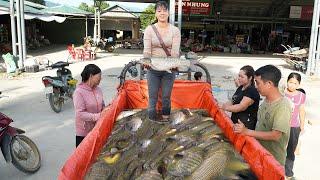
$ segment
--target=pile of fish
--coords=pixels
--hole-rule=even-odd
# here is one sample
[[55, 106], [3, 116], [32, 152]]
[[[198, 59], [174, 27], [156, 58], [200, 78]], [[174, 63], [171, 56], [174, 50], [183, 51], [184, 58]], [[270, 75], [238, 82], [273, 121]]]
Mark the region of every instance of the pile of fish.
[[248, 165], [238, 153], [234, 149], [232, 145], [225, 138], [222, 131], [215, 123], [205, 110], [191, 110], [184, 109], [173, 111], [170, 116], [170, 122], [163, 124], [149, 120], [147, 114], [146, 110], [132, 112], [127, 116], [122, 116], [115, 124], [111, 134], [96, 160], [88, 171], [86, 175], [85, 179], [89, 180], [108, 179], [114, 180], [118, 179], [159, 180], [164, 179], [168, 180], [193, 179], [199, 180], [220, 179], [255, 179]]

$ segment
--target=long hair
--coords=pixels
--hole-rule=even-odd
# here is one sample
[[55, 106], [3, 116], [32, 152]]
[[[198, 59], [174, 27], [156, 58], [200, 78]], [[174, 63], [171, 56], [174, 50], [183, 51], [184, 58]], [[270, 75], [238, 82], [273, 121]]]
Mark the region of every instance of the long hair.
[[243, 66], [240, 70], [244, 71], [247, 77], [250, 78], [251, 76], [251, 85], [254, 85], [254, 74], [255, 72], [253, 67], [249, 65], [245, 65], [247, 66]]
[[91, 75], [95, 75], [101, 73], [101, 70], [97, 65], [93, 64], [88, 64], [88, 66], [87, 64], [81, 74], [82, 79], [82, 83], [83, 82], [89, 81], [87, 80], [89, 79]]

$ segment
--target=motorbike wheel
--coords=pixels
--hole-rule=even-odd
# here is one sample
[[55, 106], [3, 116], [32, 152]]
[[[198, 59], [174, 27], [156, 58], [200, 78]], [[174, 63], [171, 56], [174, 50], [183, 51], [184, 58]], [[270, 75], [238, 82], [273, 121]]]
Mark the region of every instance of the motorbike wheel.
[[39, 170], [39, 169], [41, 165], [41, 158], [40, 153], [35, 143], [30, 139], [26, 136], [22, 135], [17, 135], [12, 138], [10, 145], [10, 151], [13, 165], [18, 169], [26, 173], [33, 173]]
[[59, 94], [57, 93], [50, 93], [49, 96], [49, 102], [51, 107], [53, 111], [57, 113], [61, 112], [62, 108], [62, 106], [63, 102], [62, 102]]
[[112, 52], [116, 49], [115, 48], [112, 44], [110, 47], [109, 45], [106, 49], [108, 52]]

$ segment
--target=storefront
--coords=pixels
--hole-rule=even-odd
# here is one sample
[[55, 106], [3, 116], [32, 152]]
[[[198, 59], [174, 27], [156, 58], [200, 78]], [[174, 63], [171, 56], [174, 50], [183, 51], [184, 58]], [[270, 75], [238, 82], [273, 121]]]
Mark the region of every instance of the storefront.
[[139, 35], [140, 23], [139, 17], [135, 14], [134, 13], [130, 13], [127, 9], [119, 5], [115, 5], [101, 12], [101, 37], [104, 38], [112, 37], [117, 40], [130, 39], [139, 39]]
[[[308, 47], [309, 43], [312, 14], [313, 6], [313, 2], [308, 0], [302, 1], [267, 1], [223, 0], [182, 0], [182, 7], [183, 16], [182, 21], [182, 41], [187, 50], [190, 49], [196, 51], [214, 51], [240, 53], [254, 53], [279, 52], [283, 51], [281, 44], [285, 44], [291, 46]], [[176, 1], [176, 9], [178, 4]]]

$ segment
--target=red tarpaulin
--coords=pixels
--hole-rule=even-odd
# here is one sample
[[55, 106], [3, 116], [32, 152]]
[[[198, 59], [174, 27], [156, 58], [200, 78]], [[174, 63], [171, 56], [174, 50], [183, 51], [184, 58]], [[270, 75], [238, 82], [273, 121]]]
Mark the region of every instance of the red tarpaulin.
[[[225, 136], [232, 142], [235, 148], [245, 159], [249, 164], [251, 168], [258, 178], [262, 180], [284, 180], [284, 168], [274, 159], [272, 155], [261, 146], [254, 138], [233, 133], [232, 123], [229, 117], [223, 111], [219, 109], [217, 103], [213, 97], [210, 84], [203, 82], [196, 82], [180, 80], [175, 80], [174, 87], [172, 94], [172, 108], [177, 109], [183, 108], [198, 109], [205, 109], [209, 112], [211, 116], [224, 132]], [[117, 95], [108, 107], [107, 113], [99, 120], [94, 128], [71, 155], [62, 168], [58, 177], [61, 180], [76, 180], [83, 179], [87, 171], [95, 160], [106, 141], [112, 130], [113, 125], [117, 116], [125, 109], [134, 109], [147, 108], [148, 101], [147, 84], [145, 80], [139, 81], [128, 80], [120, 88]], [[159, 107], [162, 104], [158, 103]]]

